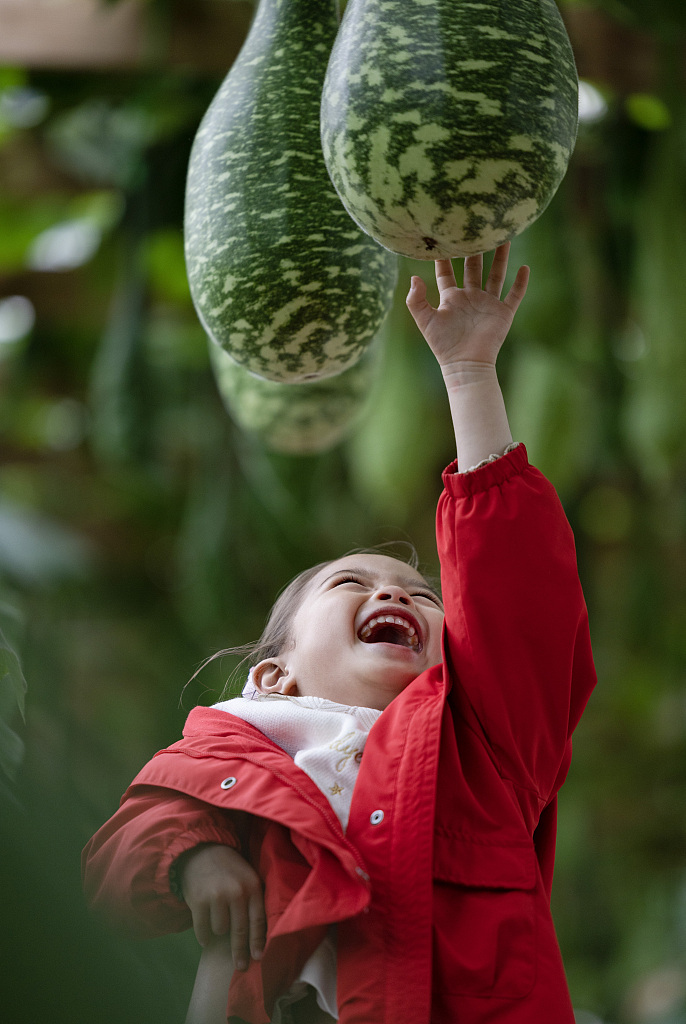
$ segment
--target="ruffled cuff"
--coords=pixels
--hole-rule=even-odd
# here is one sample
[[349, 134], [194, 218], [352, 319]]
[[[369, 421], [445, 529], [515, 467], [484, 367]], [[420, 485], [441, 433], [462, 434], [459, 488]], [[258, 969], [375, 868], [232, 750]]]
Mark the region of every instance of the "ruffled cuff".
[[509, 453], [519, 446], [520, 442], [512, 442], [501, 454], [491, 454], [489, 457], [482, 460], [480, 462], [464, 471], [465, 472], [473, 472], [492, 462], [493, 462]]
[[491, 486], [498, 485], [519, 474], [529, 467], [528, 455], [524, 444], [518, 442], [509, 446], [504, 455], [491, 457], [469, 471], [459, 473], [456, 459], [444, 471], [442, 475], [444, 486], [447, 492], [454, 497], [468, 497], [486, 490]]

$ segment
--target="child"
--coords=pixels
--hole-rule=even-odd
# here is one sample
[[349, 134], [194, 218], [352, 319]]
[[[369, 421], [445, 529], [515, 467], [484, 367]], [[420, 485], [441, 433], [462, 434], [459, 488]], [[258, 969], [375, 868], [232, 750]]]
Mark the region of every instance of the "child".
[[[291, 584], [277, 602], [260, 643], [243, 697], [191, 712], [181, 741], [153, 757], [128, 790], [116, 815], [92, 838], [83, 856], [88, 899], [144, 935], [194, 928], [204, 951], [189, 1020], [244, 1022], [295, 1021], [367, 1024], [573, 1024], [574, 1019], [549, 907], [554, 857], [556, 796], [570, 765], [570, 738], [595, 682], [586, 615], [570, 529], [553, 488], [528, 462], [525, 447], [513, 444], [495, 369], [496, 357], [527, 288], [528, 268], [522, 268], [502, 301], [509, 249], [499, 246], [485, 285], [481, 255], [465, 259], [464, 287], [457, 288], [450, 260], [435, 263], [441, 304], [430, 307], [422, 280], [414, 277], [406, 303], [443, 370], [457, 441], [457, 461], [446, 470], [436, 518], [444, 605], [415, 568], [383, 554], [358, 552], [310, 570]], [[230, 959], [235, 967], [226, 1004]]]

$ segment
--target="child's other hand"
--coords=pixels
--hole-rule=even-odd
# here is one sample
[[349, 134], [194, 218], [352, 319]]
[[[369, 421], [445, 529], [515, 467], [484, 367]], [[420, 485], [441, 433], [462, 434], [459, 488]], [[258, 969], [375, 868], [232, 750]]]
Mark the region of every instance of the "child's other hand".
[[266, 920], [262, 885], [259, 876], [242, 856], [236, 850], [224, 845], [207, 844], [196, 848], [183, 855], [180, 866], [180, 879], [184, 898], [192, 913], [194, 931], [201, 946], [207, 945], [214, 936], [221, 936], [230, 931], [231, 952], [236, 970], [247, 970], [251, 954], [254, 959], [260, 960], [266, 939]]
[[526, 292], [530, 270], [525, 265], [519, 269], [514, 282], [505, 298], [500, 299], [507, 270], [510, 246], [509, 242], [496, 248], [492, 266], [485, 285], [483, 285], [483, 255], [470, 256], [465, 259], [463, 288], [458, 288], [451, 261], [447, 259], [436, 261], [435, 268], [440, 300], [438, 308], [432, 307], [426, 299], [426, 284], [420, 277], [413, 277], [406, 302], [411, 314], [446, 375], [451, 376], [466, 372], [470, 376], [481, 368], [492, 369], [501, 346], [511, 326], [515, 314]]

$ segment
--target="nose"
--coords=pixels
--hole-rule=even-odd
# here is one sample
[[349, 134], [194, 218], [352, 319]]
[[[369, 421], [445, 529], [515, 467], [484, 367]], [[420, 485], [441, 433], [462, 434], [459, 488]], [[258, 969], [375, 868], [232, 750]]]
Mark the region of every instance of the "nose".
[[392, 601], [407, 606], [412, 605], [412, 599], [402, 587], [392, 585], [388, 586], [380, 587], [375, 596], [378, 600], [385, 601]]

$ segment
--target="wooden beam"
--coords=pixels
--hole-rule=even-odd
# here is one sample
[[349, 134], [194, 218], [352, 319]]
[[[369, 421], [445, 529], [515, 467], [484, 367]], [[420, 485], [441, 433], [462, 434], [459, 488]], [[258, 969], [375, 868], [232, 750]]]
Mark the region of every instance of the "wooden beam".
[[[246, 35], [254, 9], [253, 0], [178, 0], [169, 11], [167, 24], [153, 19], [152, 5], [142, 0], [120, 0], [116, 3], [106, 3], [101, 0], [0, 0], [0, 63], [39, 68], [104, 70], [151, 69], [169, 67], [220, 76], [228, 71]], [[564, 6], [562, 10], [582, 77], [606, 83], [621, 93], [654, 89], [659, 81], [659, 59], [654, 38], [649, 33], [635, 31], [593, 8], [582, 6]]]
[[170, 66], [221, 74], [227, 71], [239, 50], [249, 26], [254, 6], [249, 0], [185, 0], [174, 8], [169, 25], [162, 25], [153, 18], [149, 5], [139, 0], [123, 0], [110, 4], [97, 0], [0, 0], [0, 63], [30, 68], [50, 68], [62, 70], [130, 70]]
[[143, 58], [145, 46], [144, 12], [137, 0], [123, 0], [118, 4], [106, 5], [92, 0], [0, 0], [0, 62], [27, 67], [79, 68], [120, 68], [137, 66]]

